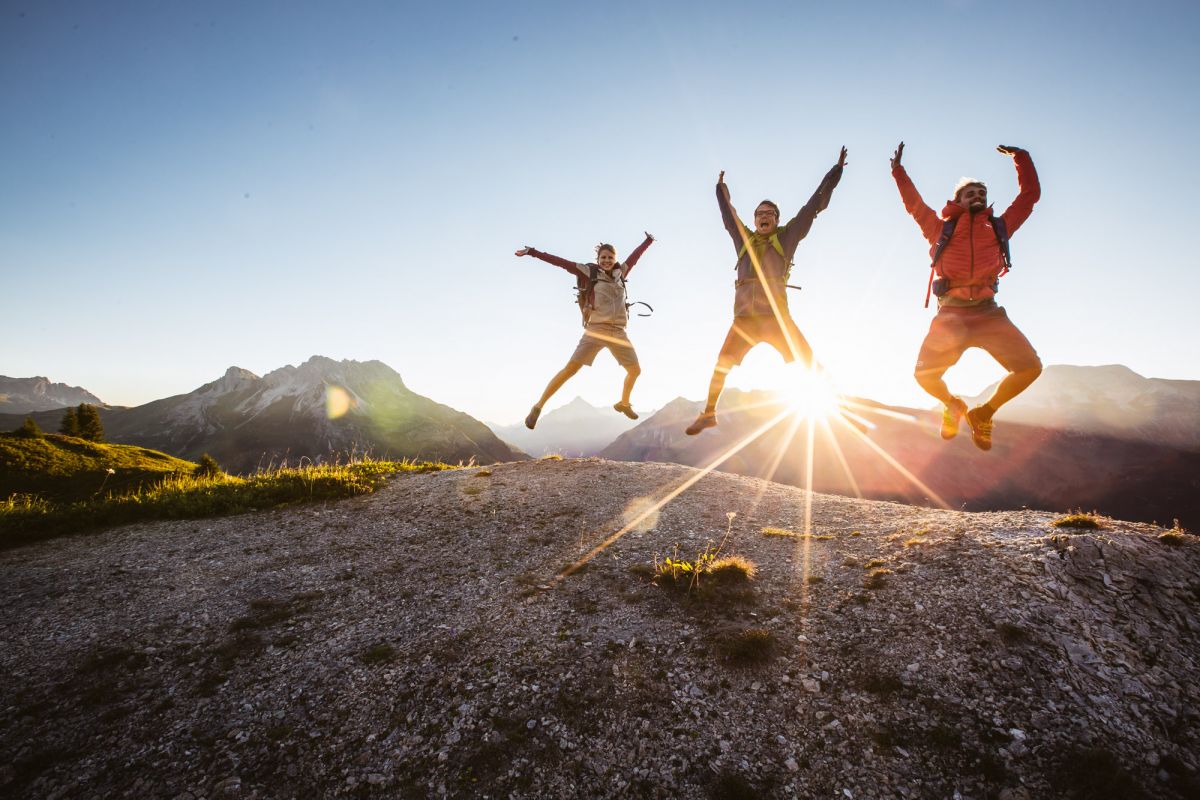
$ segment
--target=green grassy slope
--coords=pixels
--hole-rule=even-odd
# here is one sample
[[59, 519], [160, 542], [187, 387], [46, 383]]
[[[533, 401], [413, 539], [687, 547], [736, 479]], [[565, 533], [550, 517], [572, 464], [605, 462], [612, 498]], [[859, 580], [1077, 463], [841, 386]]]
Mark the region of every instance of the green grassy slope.
[[63, 502], [87, 499], [100, 494], [120, 495], [135, 492], [176, 474], [191, 474], [196, 464], [160, 452], [136, 446], [99, 443], [55, 434], [47, 434], [42, 438], [25, 438], [6, 433], [0, 435], [0, 499], [16, 493], [36, 494], [50, 501]]

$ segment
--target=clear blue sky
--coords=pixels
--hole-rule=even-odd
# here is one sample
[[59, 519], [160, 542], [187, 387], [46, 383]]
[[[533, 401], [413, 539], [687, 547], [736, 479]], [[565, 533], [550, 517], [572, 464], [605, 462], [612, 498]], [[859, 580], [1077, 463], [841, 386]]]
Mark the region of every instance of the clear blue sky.
[[[923, 309], [928, 247], [903, 209], [887, 165], [897, 141], [906, 140], [905, 165], [929, 204], [939, 209], [960, 175], [982, 178], [1001, 209], [1017, 191], [1011, 161], [993, 151], [1000, 142], [1030, 149], [1042, 179], [1044, 197], [1013, 241], [1015, 265], [999, 297], [1048, 363], [1122, 363], [1147, 376], [1200, 379], [1200, 263], [1195, 242], [1200, 14], [1195, 3], [1018, 2], [830, 3], [511, 3], [462, 3], [440, 10], [427, 3], [73, 3], [4, 1], [0, 3], [0, 374], [80, 384], [112, 404], [133, 405], [192, 390], [238, 364], [259, 374], [315, 355], [387, 362], [414, 390], [491, 422], [518, 420], [573, 349], [581, 331], [567, 274], [512, 252], [524, 243], [582, 261], [602, 239], [626, 254], [648, 229], [659, 238], [634, 272], [629, 293], [658, 309], [629, 327], [644, 367], [634, 406], [657, 407], [679, 395], [700, 399], [732, 312], [733, 249], [719, 219], [712, 186], [722, 168], [743, 217], [765, 196], [795, 214], [845, 143], [851, 161], [831, 204], [798, 251], [792, 307], [798, 323], [845, 391], [896, 403], [930, 405], [910, 377], [916, 352], [933, 311]], [[598, 404], [616, 401], [623, 371], [604, 353], [551, 403], [581, 395]], [[1002, 372], [980, 353], [949, 373], [952, 389], [977, 392]], [[730, 385], [770, 385], [782, 362], [763, 346], [732, 377]]]

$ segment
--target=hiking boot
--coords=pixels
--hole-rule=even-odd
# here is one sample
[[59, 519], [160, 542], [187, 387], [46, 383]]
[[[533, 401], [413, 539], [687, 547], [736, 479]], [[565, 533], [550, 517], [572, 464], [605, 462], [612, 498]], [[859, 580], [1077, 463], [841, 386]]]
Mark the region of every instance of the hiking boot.
[[542, 410], [540, 406], [534, 405], [525, 419], [525, 426], [529, 429], [534, 429]]
[[964, 401], [957, 397], [953, 397], [951, 403], [944, 407], [941, 426], [941, 437], [945, 440], [953, 439], [957, 435], [961, 418], [967, 413], [967, 407]]
[[639, 416], [632, 408], [628, 402], [619, 402], [613, 405], [613, 409], [623, 414], [630, 419], [635, 420], [639, 418]]
[[702, 412], [690, 426], [686, 430], [686, 435], [693, 436], [708, 428], [717, 426], [717, 421], [715, 412]]
[[976, 447], [985, 451], [990, 450], [992, 446], [992, 434], [993, 428], [992, 415], [983, 405], [967, 411], [966, 418], [971, 428], [972, 440]]

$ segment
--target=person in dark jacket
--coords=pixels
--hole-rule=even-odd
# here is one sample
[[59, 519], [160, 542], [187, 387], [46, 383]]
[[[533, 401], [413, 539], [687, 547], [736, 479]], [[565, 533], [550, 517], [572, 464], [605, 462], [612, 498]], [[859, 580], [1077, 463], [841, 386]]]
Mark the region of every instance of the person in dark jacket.
[[840, 181], [848, 152], [842, 147], [837, 162], [828, 172], [811, 198], [787, 224], [779, 226], [779, 207], [771, 200], [763, 200], [754, 211], [754, 229], [742, 223], [731, 203], [729, 191], [720, 172], [716, 191], [723, 224], [731, 237], [738, 256], [733, 320], [721, 349], [711, 378], [704, 410], [686, 430], [687, 435], [695, 435], [717, 424], [715, 409], [729, 372], [759, 343], [768, 343], [778, 351], [787, 363], [800, 360], [807, 365], [813, 364], [812, 349], [791, 316], [786, 295], [786, 287], [796, 248], [809, 231], [817, 215], [828, 206], [833, 190]]
[[[901, 163], [904, 145], [901, 141], [891, 160], [891, 168], [905, 207], [935, 250], [950, 221], [954, 219], [953, 232], [933, 264], [930, 288], [938, 294], [938, 309], [918, 355], [914, 376], [921, 387], [944, 405], [941, 435], [946, 440], [956, 436], [961, 418], [967, 418], [974, 444], [983, 451], [992, 448], [993, 415], [1004, 404], [1026, 389], [1042, 372], [1042, 364], [1034, 348], [994, 299], [999, 279], [1008, 269], [1004, 249], [996, 229], [1006, 230], [1005, 243], [1027, 219], [1040, 196], [1039, 178], [1029, 153], [1022, 148], [1000, 145], [996, 150], [1014, 159], [1020, 192], [1000, 217], [995, 217], [987, 201], [987, 185], [973, 179], [962, 179], [939, 216], [925, 204]], [[942, 377], [970, 347], [979, 347], [994, 357], [1008, 372], [988, 401], [968, 411], [964, 400], [951, 394]]]
[[[608, 349], [626, 372], [621, 398], [612, 408], [631, 419], [639, 419], [630, 402], [632, 389], [641, 371], [637, 354], [625, 331], [629, 316], [625, 286], [626, 280], [641, 256], [655, 239], [647, 232], [643, 241], [623, 263], [618, 262], [614, 245], [603, 243], [597, 246], [597, 264], [574, 262], [527, 246], [515, 252], [516, 257], [531, 256], [559, 267], [574, 275], [586, 294], [580, 299], [586, 327], [584, 333], [567, 364], [550, 380], [538, 402], [532, 407], [525, 421], [526, 428], [534, 429], [544, 405], [552, 395], [584, 366], [590, 366], [601, 349]], [[586, 286], [594, 271], [595, 284]]]

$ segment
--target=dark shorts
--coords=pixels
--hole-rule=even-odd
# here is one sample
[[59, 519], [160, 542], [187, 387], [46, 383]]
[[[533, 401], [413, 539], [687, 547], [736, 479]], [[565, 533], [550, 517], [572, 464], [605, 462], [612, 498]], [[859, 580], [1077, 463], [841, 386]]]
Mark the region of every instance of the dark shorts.
[[1004, 309], [994, 304], [972, 307], [942, 307], [932, 321], [919, 353], [916, 368], [917, 373], [942, 372], [955, 364], [968, 348], [977, 347], [986, 351], [1010, 372], [1041, 367], [1041, 361], [1033, 347], [1026, 338], [1009, 319]]
[[638, 366], [638, 357], [623, 328], [613, 324], [598, 323], [588, 325], [573, 354], [571, 360], [588, 366], [592, 365], [597, 354], [605, 348], [609, 349], [619, 364], [626, 368]]
[[776, 349], [788, 364], [798, 359], [811, 364], [812, 349], [789, 314], [784, 313], [782, 326], [773, 315], [747, 316], [735, 317], [723, 344], [718, 359], [718, 367], [727, 370], [740, 364], [747, 353], [759, 343], [767, 343]]

